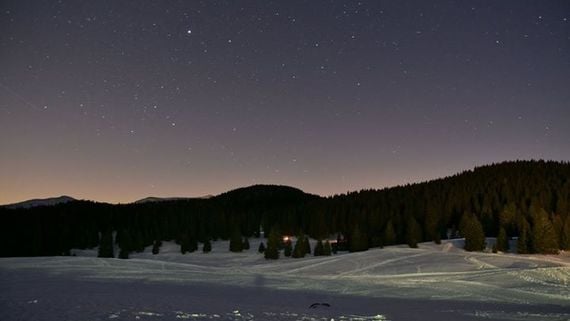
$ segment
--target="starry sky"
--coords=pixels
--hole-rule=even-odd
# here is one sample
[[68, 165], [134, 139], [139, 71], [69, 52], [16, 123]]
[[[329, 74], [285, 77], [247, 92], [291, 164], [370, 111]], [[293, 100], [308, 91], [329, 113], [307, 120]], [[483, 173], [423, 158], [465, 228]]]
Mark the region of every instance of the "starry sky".
[[493, 162], [520, 159], [570, 160], [570, 1], [429, 1], [425, 0], [407, 1], [229, 1], [3, 0], [0, 9], [0, 205], [31, 198], [63, 195], [108, 202], [128, 202], [148, 196], [201, 196], [259, 183], [291, 185], [321, 196], [367, 188], [379, 188], [438, 178]]

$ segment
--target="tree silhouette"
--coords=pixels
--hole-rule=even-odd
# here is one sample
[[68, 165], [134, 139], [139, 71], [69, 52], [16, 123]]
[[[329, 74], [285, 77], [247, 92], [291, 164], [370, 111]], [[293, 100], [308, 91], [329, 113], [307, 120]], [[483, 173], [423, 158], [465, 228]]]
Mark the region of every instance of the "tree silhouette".
[[388, 221], [384, 233], [384, 244], [387, 245], [392, 245], [396, 244], [396, 234], [393, 226], [392, 221]]
[[548, 217], [548, 215], [543, 208], [539, 208], [533, 215], [533, 222], [532, 235], [531, 240], [534, 252], [538, 253], [549, 254], [557, 254], [559, 247], [556, 234], [551, 222]]
[[290, 239], [288, 238], [283, 242], [284, 254], [285, 257], [291, 257], [292, 253], [292, 243]]
[[570, 250], [570, 215], [568, 215], [568, 216], [565, 220], [561, 233], [560, 240], [560, 249], [565, 250]]
[[260, 253], [264, 253], [266, 249], [265, 244], [262, 242], [260, 242], [260, 244], [258, 248], [258, 252]]
[[155, 255], [159, 253], [160, 249], [161, 245], [162, 247], [162, 242], [159, 240], [155, 240], [153, 243], [152, 254], [154, 254]]
[[320, 256], [324, 255], [324, 246], [322, 240], [319, 239], [317, 242], [317, 243], [314, 250], [314, 256]]
[[294, 247], [292, 255], [293, 258], [303, 258], [306, 254], [306, 252], [307, 248], [305, 243], [306, 239], [303, 233], [301, 233], [301, 234], [297, 236], [297, 240]]
[[230, 240], [229, 249], [232, 252], [242, 252], [243, 248], [243, 243], [242, 239], [241, 234], [238, 229], [234, 229]]
[[106, 231], [101, 233], [101, 237], [98, 254], [98, 257], [103, 258], [112, 258], [114, 257], [113, 244], [113, 236], [111, 231]]
[[281, 241], [281, 237], [279, 232], [274, 228], [270, 232], [268, 240], [267, 247], [264, 252], [264, 257], [267, 259], [278, 259], [279, 257], [279, 250], [278, 248]]
[[356, 224], [353, 229], [350, 240], [349, 249], [350, 252], [355, 252], [364, 251], [368, 250], [368, 241], [367, 236], [363, 233], [361, 231], [358, 225]]
[[422, 241], [422, 235], [421, 228], [417, 222], [413, 217], [410, 217], [406, 226], [406, 239], [407, 243], [410, 248], [416, 248], [418, 247], [417, 243]]
[[496, 242], [496, 249], [497, 251], [506, 252], [509, 250], [509, 242], [506, 231], [504, 227], [501, 227], [498, 234]]
[[482, 226], [479, 220], [473, 215], [465, 213], [462, 219], [461, 226], [463, 235], [465, 239], [465, 244], [464, 249], [467, 251], [481, 251], [485, 249], [485, 237]]
[[206, 239], [203, 244], [203, 248], [202, 249], [203, 253], [208, 253], [212, 251], [212, 245], [209, 239]]
[[323, 247], [323, 255], [326, 256], [330, 256], [332, 252], [331, 248], [331, 244], [330, 244], [329, 240], [326, 240]]

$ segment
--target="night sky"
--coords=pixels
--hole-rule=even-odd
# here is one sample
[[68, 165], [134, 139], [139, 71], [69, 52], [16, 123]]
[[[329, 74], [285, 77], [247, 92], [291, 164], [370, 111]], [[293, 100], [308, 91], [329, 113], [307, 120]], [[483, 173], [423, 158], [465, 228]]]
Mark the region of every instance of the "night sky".
[[570, 1], [231, 1], [3, 0], [0, 9], [0, 204], [65, 194], [75, 197], [111, 202], [128, 202], [148, 196], [201, 196], [259, 183], [291, 185], [315, 194], [328, 195], [366, 188], [379, 188], [443, 177], [484, 164], [517, 159], [570, 160]]

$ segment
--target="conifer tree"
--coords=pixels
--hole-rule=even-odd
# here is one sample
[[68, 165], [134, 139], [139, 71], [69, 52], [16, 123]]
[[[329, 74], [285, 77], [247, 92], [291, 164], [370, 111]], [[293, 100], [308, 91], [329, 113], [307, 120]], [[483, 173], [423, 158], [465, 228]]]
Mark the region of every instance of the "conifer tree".
[[364, 251], [368, 250], [368, 240], [366, 235], [362, 232], [361, 231], [357, 223], [356, 225], [355, 223], [350, 240], [349, 249], [350, 252], [355, 252]]
[[567, 215], [561, 232], [560, 241], [560, 249], [565, 250], [570, 250], [570, 215]]
[[386, 226], [384, 233], [384, 244], [387, 245], [392, 245], [396, 244], [396, 234], [393, 226], [392, 221], [389, 221]]
[[203, 253], [208, 253], [212, 251], [212, 247], [211, 243], [209, 239], [206, 239], [203, 244], [203, 248], [202, 249]]
[[526, 254], [530, 253], [528, 234], [528, 224], [524, 218], [523, 219], [521, 225], [520, 223], [519, 231], [519, 235], [517, 241], [517, 253], [522, 254]]
[[319, 239], [314, 249], [314, 256], [320, 256], [324, 255], [324, 247], [323, 243], [321, 239]]
[[198, 250], [198, 242], [195, 237], [191, 237], [189, 238], [188, 247], [188, 252], [192, 253]]
[[557, 254], [559, 247], [558, 242], [555, 231], [549, 218], [547, 214], [542, 207], [533, 216], [533, 224], [532, 231], [531, 240], [533, 247], [534, 252], [538, 253], [547, 254]]
[[190, 246], [190, 241], [189, 236], [185, 233], [184, 233], [180, 236], [179, 240], [180, 246], [180, 250], [182, 254], [186, 254], [189, 250]]
[[501, 227], [498, 234], [496, 242], [496, 247], [495, 247], [497, 251], [506, 252], [509, 250], [509, 242], [506, 231], [504, 227]]
[[417, 243], [422, 241], [422, 235], [421, 228], [417, 222], [413, 217], [410, 217], [406, 226], [406, 239], [407, 243], [410, 248], [416, 248], [418, 247]]
[[428, 240], [434, 241], [434, 243], [439, 244], [441, 243], [440, 226], [440, 219], [434, 209], [429, 209], [426, 214], [425, 221], [425, 228]]
[[292, 243], [290, 239], [288, 239], [284, 241], [284, 256], [287, 257], [291, 257], [292, 253]]
[[137, 252], [143, 252], [144, 250], [144, 244], [141, 233], [139, 230], [135, 229], [130, 237], [131, 239], [132, 244], [131, 245], [131, 249]]
[[277, 229], [273, 228], [270, 233], [269, 236], [267, 243], [267, 247], [264, 252], [264, 257], [267, 259], [278, 259], [279, 257], [279, 252], [278, 248], [281, 241], [281, 237]]
[[264, 253], [266, 249], [265, 244], [262, 242], [260, 242], [260, 244], [258, 248], [258, 252], [260, 253]]
[[98, 257], [105, 258], [112, 258], [114, 257], [113, 244], [113, 236], [111, 231], [101, 232], [101, 237], [99, 246]]
[[330, 256], [332, 251], [331, 249], [331, 245], [329, 241], [330, 240], [326, 240], [323, 247], [323, 255], [326, 256]]
[[564, 226], [564, 222], [561, 216], [557, 214], [551, 217], [551, 223], [556, 233], [556, 237], [558, 245], [559, 245], [559, 249], [562, 249], [562, 237]]
[[238, 229], [234, 229], [234, 231], [231, 236], [229, 248], [231, 252], [242, 252], [243, 248], [243, 243], [242, 239], [241, 234]]
[[506, 230], [512, 231], [511, 227], [515, 218], [516, 212], [516, 207], [515, 203], [511, 202], [510, 201], [503, 209], [499, 214], [499, 222], [500, 226], [505, 227], [505, 231]]
[[124, 248], [120, 248], [118, 258], [121, 259], [129, 259], [129, 251]]
[[292, 255], [293, 258], [302, 258], [305, 256], [306, 252], [305, 238], [304, 234], [301, 233], [297, 238], [297, 240], [294, 247]]
[[311, 254], [311, 247], [310, 242], [308, 236], [305, 236], [304, 241], [304, 250], [305, 254]]
[[463, 227], [462, 233], [465, 239], [465, 245], [464, 249], [467, 251], [481, 251], [485, 249], [485, 237], [482, 225], [476, 216], [467, 214], [463, 217], [461, 224], [462, 229]]
[[157, 254], [158, 254], [162, 245], [162, 241], [158, 240], [155, 240], [153, 243], [152, 254], [156, 255]]
[[120, 249], [118, 257], [122, 259], [127, 259], [129, 258], [129, 254], [132, 249], [132, 242], [130, 234], [128, 230], [126, 230], [119, 234], [121, 235], [120, 239], [119, 244]]

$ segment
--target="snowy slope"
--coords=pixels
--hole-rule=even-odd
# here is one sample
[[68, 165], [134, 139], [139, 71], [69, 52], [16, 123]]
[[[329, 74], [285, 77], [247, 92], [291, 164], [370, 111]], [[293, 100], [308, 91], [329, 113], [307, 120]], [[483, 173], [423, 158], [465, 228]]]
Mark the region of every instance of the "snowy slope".
[[77, 200], [73, 198], [68, 196], [62, 196], [58, 197], [49, 198], [41, 199], [33, 199], [17, 203], [12, 204], [4, 205], [5, 207], [13, 209], [20, 208], [29, 208], [41, 206], [51, 206], [63, 203], [71, 202]]
[[[163, 294], [188, 289], [184, 296], [192, 302], [193, 311], [155, 308], [152, 312], [162, 315], [139, 315], [130, 310], [121, 314], [105, 310], [107, 317], [114, 313], [119, 318], [179, 319], [184, 318], [198, 320], [216, 319], [215, 313], [223, 320], [304, 320], [324, 318], [348, 319], [350, 315], [360, 315], [362, 320], [410, 320], [420, 316], [426, 320], [438, 320], [442, 318], [453, 320], [566, 320], [570, 319], [570, 256], [563, 254], [556, 256], [524, 256], [512, 254], [468, 253], [459, 248], [461, 241], [445, 242], [439, 246], [431, 243], [420, 244], [419, 250], [396, 246], [356, 253], [347, 253], [326, 257], [309, 257], [302, 259], [282, 258], [276, 261], [267, 261], [256, 251], [259, 240], [250, 240], [252, 250], [237, 254], [228, 252], [228, 242], [214, 242], [213, 252], [208, 254], [198, 252], [181, 255], [177, 245], [166, 242], [158, 255], [152, 255], [149, 248], [127, 260], [94, 258], [96, 251], [76, 251], [77, 257], [15, 258], [0, 259], [1, 287], [24, 276], [31, 278], [48, 275], [55, 280], [63, 279], [74, 286], [88, 289], [92, 287], [114, 289], [120, 297], [130, 295], [130, 287], [119, 287], [116, 282], [150, 288]], [[20, 290], [6, 291], [9, 303], [25, 293], [29, 301], [38, 300], [31, 291]], [[330, 308], [321, 306], [317, 309], [307, 309], [310, 304], [323, 301], [333, 302]], [[247, 309], [251, 317], [237, 316], [234, 311]], [[60, 292], [59, 282], [52, 282], [53, 291]], [[406, 308], [408, 303], [417, 306], [417, 311]], [[134, 305], [151, 304], [135, 300]], [[185, 311], [181, 315], [174, 311]]]

